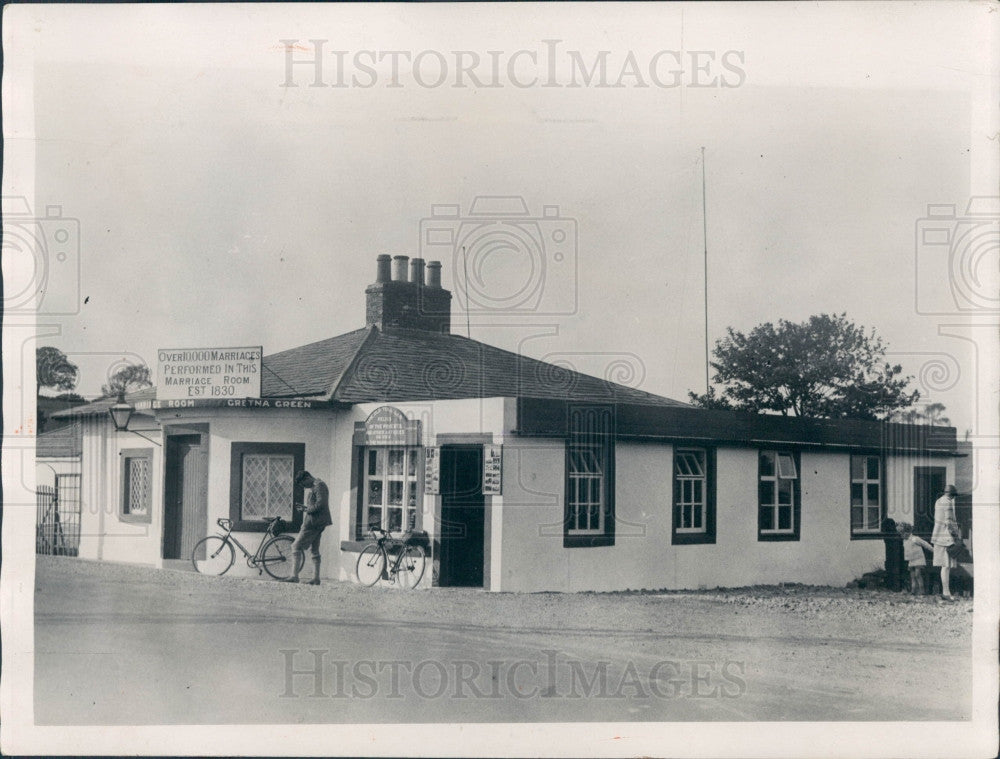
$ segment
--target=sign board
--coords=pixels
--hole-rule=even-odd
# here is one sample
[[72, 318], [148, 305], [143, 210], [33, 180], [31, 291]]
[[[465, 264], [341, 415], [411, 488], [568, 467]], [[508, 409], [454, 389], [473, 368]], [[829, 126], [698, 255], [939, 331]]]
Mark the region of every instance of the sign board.
[[420, 421], [408, 419], [400, 410], [390, 406], [383, 406], [374, 410], [365, 421], [355, 423], [354, 444], [368, 446], [415, 446], [420, 445]]
[[150, 409], [163, 410], [187, 408], [222, 408], [259, 409], [330, 409], [330, 404], [325, 401], [290, 399], [237, 398], [233, 399], [200, 399], [157, 400], [141, 402], [135, 404], [136, 409]]
[[483, 472], [483, 486], [482, 491], [484, 495], [500, 495], [502, 491], [502, 445], [484, 445]]
[[440, 494], [440, 448], [429, 446], [425, 448], [424, 491], [425, 495], [436, 495]]
[[260, 398], [261, 391], [262, 346], [247, 347], [179, 349], [158, 349], [157, 400]]

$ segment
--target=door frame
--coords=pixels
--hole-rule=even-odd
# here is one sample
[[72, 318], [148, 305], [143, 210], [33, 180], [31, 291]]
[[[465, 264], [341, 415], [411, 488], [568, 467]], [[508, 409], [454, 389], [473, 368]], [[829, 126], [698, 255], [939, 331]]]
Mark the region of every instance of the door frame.
[[[917, 500], [920, 489], [918, 485], [920, 479], [926, 476], [929, 480], [940, 472], [942, 483], [942, 494], [947, 483], [947, 467], [942, 465], [915, 465], [913, 468], [913, 520], [914, 532], [918, 531]], [[940, 496], [931, 493], [928, 505], [930, 511], [928, 516], [932, 528], [933, 528], [934, 516], [933, 512], [935, 499]], [[919, 532], [922, 534], [926, 532], [921, 529]]]
[[[458, 450], [478, 450], [480, 455], [479, 480], [480, 497], [483, 503], [482, 516], [483, 523], [482, 530], [482, 585], [458, 586], [445, 585], [444, 587], [464, 587], [490, 589], [492, 501], [492, 497], [482, 493], [482, 461], [484, 454], [483, 445], [492, 444], [492, 436], [479, 433], [456, 433], [439, 435], [437, 440], [440, 453], [441, 471], [444, 472], [445, 455]], [[433, 573], [435, 585], [441, 586], [441, 535], [445, 513], [445, 493], [442, 489], [438, 498], [438, 507], [436, 517], [436, 529]]]
[[[175, 561], [187, 558], [182, 556], [177, 559], [169, 559], [165, 558], [168, 521], [168, 509], [167, 496], [170, 492], [171, 484], [168, 479], [171, 437], [198, 435], [202, 438], [200, 444], [205, 448], [205, 466], [206, 500], [208, 500], [208, 486], [210, 482], [211, 463], [209, 429], [209, 423], [191, 423], [185, 424], [163, 425], [163, 477], [161, 494], [160, 545], [160, 561]], [[206, 509], [206, 521], [203, 532], [208, 533], [210, 519]]]

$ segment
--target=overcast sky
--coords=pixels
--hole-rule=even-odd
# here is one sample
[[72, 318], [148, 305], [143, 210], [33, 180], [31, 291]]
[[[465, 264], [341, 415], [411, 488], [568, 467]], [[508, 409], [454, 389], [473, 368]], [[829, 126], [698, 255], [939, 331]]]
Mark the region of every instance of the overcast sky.
[[[373, 280], [377, 253], [419, 255], [421, 222], [436, 204], [459, 204], [465, 219], [476, 196], [521, 195], [532, 219], [556, 205], [559, 214], [519, 228], [543, 238], [535, 253], [475, 250], [485, 280], [478, 307], [530, 280], [526, 264], [545, 265], [533, 311], [517, 314], [474, 311], [471, 336], [680, 399], [704, 385], [701, 146], [707, 149], [709, 338], [771, 320], [842, 311], [882, 335], [928, 401], [943, 401], [959, 431], [976, 426], [975, 379], [986, 348], [956, 334], [963, 312], [948, 285], [948, 246], [915, 245], [915, 231], [929, 204], [956, 204], [962, 217], [970, 195], [995, 193], [995, 146], [983, 130], [988, 44], [974, 35], [987, 4], [887, 4], [481, 6], [157, 6], [21, 7], [14, 54], [33, 55], [30, 123], [13, 121], [10, 147], [33, 164], [34, 176], [4, 190], [27, 195], [36, 215], [52, 204], [79, 221], [80, 313], [38, 316], [44, 343], [64, 350], [81, 367], [80, 393], [93, 395], [122, 358], [155, 362], [156, 348], [263, 345], [266, 354], [355, 329], [364, 323], [364, 287]], [[450, 253], [444, 259], [443, 285], [456, 292], [453, 332], [466, 333], [458, 266]], [[299, 39], [294, 60], [309, 60], [322, 42], [323, 85], [315, 88], [312, 65], [294, 65], [288, 88], [284, 39]], [[607, 85], [583, 80], [606, 50]], [[60, 299], [78, 287], [71, 276], [60, 279]], [[456, 69], [479, 57], [469, 76]], [[444, 62], [445, 82], [433, 87]]]

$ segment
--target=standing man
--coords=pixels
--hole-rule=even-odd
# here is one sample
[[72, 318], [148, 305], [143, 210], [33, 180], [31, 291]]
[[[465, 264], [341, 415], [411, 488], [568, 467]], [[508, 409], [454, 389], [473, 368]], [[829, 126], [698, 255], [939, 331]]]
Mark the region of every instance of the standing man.
[[314, 571], [313, 578], [307, 582], [311, 585], [319, 585], [321, 559], [319, 547], [323, 530], [332, 523], [329, 507], [329, 495], [326, 483], [314, 477], [307, 471], [300, 471], [295, 475], [294, 484], [310, 490], [306, 505], [295, 507], [304, 511], [303, 519], [300, 530], [292, 545], [293, 559], [295, 563], [294, 574], [284, 581], [299, 583], [299, 574], [304, 563], [304, 550], [309, 549]]
[[949, 484], [944, 494], [936, 500], [934, 508], [934, 524], [931, 540], [933, 547], [933, 565], [940, 568], [943, 599], [955, 600], [950, 591], [950, 569], [958, 565], [956, 560], [949, 555], [948, 548], [956, 543], [956, 539], [959, 535], [958, 526], [955, 514], [954, 505], [957, 489], [953, 484]]

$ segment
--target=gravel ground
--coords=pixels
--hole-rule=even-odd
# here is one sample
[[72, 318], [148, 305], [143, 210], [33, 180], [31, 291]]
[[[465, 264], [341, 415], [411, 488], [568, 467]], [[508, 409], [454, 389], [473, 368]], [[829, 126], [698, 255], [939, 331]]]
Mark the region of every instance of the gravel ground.
[[[319, 587], [233, 577], [207, 577], [188, 571], [94, 562], [64, 557], [38, 557], [35, 582], [35, 714], [39, 724], [196, 724], [275, 723], [663, 721], [740, 720], [969, 720], [971, 713], [971, 599], [948, 603], [878, 590], [792, 585], [688, 592], [558, 593], [519, 594], [432, 588], [413, 592], [328, 581]], [[283, 649], [326, 651], [340, 662], [433, 660], [452, 668], [460, 662], [543, 662], [550, 651], [593, 672], [606, 660], [612, 679], [634, 666], [649, 687], [661, 682], [655, 666], [665, 660], [680, 663], [690, 693], [670, 698], [522, 698], [508, 693], [503, 699], [427, 698], [414, 691], [395, 701], [386, 682], [376, 697], [333, 700], [281, 697], [287, 678]], [[707, 663], [716, 674], [735, 665], [745, 684], [735, 698], [694, 698], [694, 667]], [[553, 692], [566, 697], [574, 688], [568, 665], [561, 666]], [[218, 699], [217, 683], [225, 683], [239, 698]]]
[[[52, 582], [71, 585], [99, 578], [103, 582], [138, 585], [133, 613], [158, 613], [164, 592], [192, 612], [203, 612], [217, 598], [223, 609], [235, 606], [258, 609], [259, 613], [311, 613], [318, 608], [337, 618], [372, 617], [378, 619], [435, 619], [451, 624], [516, 629], [558, 629], [674, 633], [701, 631], [718, 624], [719, 635], [733, 633], [870, 640], [874, 634], [884, 641], [967, 645], [971, 639], [973, 599], [946, 603], [932, 596], [919, 597], [879, 590], [796, 585], [731, 588], [695, 592], [547, 593], [490, 593], [466, 589], [434, 588], [407, 592], [391, 588], [362, 588], [352, 583], [326, 582], [320, 587], [279, 583], [274, 580], [200, 576], [192, 572], [86, 561], [72, 558], [39, 556], [36, 590], [43, 595]], [[104, 599], [89, 594], [72, 596], [80, 611], [102, 609]]]

